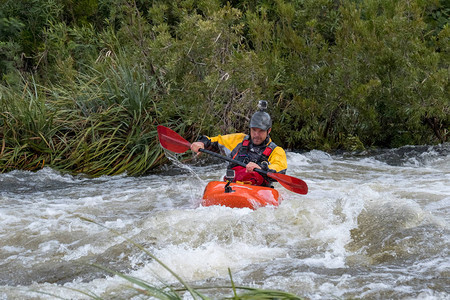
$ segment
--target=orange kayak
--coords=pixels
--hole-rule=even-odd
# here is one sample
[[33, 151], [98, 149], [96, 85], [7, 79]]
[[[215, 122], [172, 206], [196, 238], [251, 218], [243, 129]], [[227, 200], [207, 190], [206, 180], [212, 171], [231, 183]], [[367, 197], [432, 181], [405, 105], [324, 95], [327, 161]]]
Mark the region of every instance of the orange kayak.
[[242, 208], [247, 207], [255, 210], [257, 208], [269, 205], [275, 206], [279, 206], [279, 195], [278, 191], [272, 188], [259, 186], [235, 183], [231, 183], [227, 189], [226, 188], [227, 183], [220, 181], [213, 181], [208, 183], [204, 191], [202, 203], [203, 206], [208, 206], [219, 205], [234, 208]]

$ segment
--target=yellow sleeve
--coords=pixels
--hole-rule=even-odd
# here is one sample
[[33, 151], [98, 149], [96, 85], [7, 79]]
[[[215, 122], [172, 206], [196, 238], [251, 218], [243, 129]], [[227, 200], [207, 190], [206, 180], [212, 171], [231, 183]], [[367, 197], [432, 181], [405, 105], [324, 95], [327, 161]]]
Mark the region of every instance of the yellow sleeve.
[[[220, 147], [227, 155], [240, 143], [245, 139], [246, 134], [242, 133], [233, 133], [235, 134], [219, 135], [214, 137], [208, 138], [210, 139], [212, 143], [216, 142], [223, 147]], [[227, 148], [225, 149], [222, 148]]]
[[284, 149], [278, 146], [272, 151], [272, 152], [268, 159], [269, 163], [268, 168], [279, 172], [287, 169], [287, 161], [286, 154]]

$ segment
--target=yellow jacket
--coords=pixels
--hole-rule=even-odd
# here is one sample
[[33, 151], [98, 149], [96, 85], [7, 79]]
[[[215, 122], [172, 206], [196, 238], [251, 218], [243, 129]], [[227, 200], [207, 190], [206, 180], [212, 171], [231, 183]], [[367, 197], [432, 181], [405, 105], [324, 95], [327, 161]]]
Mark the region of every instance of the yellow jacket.
[[[211, 148], [220, 150], [226, 154], [224, 155], [230, 156], [231, 152], [244, 140], [247, 135], [243, 133], [233, 133], [235, 134], [219, 135], [211, 138], [204, 136], [199, 140], [204, 143], [206, 148]], [[272, 151], [268, 158], [269, 166], [268, 164], [269, 169], [273, 170], [277, 172], [285, 173], [287, 167], [287, 163], [286, 154], [283, 148], [275, 145], [275, 147]], [[268, 137], [265, 142], [266, 147], [273, 141]]]

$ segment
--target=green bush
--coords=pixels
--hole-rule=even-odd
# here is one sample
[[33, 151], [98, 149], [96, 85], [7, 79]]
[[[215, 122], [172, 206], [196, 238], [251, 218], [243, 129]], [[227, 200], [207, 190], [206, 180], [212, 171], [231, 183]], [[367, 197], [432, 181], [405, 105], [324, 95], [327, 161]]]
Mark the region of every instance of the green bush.
[[292, 149], [357, 150], [367, 147], [396, 147], [408, 144], [442, 143], [448, 140], [449, 112], [449, 10], [446, 1], [396, 1], [392, 0], [344, 1], [319, 0], [289, 1], [188, 1], [95, 0], [73, 1], [26, 0], [0, 2], [0, 56], [1, 93], [0, 97], [2, 150], [0, 158], [0, 170], [7, 171], [15, 168], [38, 169], [46, 165], [63, 170], [94, 175], [122, 173], [144, 174], [163, 162], [156, 136], [156, 125], [170, 125], [191, 142], [201, 134], [209, 135], [248, 130], [248, 121], [259, 99], [268, 99], [274, 122], [272, 137], [279, 145]]

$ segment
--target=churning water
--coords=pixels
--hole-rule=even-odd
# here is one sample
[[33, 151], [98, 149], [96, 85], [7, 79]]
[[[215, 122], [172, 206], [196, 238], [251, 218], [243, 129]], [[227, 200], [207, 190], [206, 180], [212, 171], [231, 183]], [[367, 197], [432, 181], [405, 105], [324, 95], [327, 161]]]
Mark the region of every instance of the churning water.
[[[428, 147], [405, 147], [364, 155], [331, 155], [318, 151], [303, 153], [288, 152], [289, 175], [303, 179], [309, 184], [309, 194], [303, 195], [295, 194], [278, 185], [283, 201], [278, 208], [266, 207], [254, 211], [221, 207], [199, 207], [202, 192], [208, 181], [220, 179], [225, 172], [226, 163], [218, 162], [190, 165], [191, 172], [173, 165], [157, 174], [137, 178], [124, 176], [89, 178], [65, 175], [47, 168], [35, 173], [18, 171], [0, 175], [0, 299], [47, 299], [52, 297], [39, 291], [71, 299], [88, 298], [74, 289], [94, 293], [105, 299], [125, 298], [128, 282], [91, 265], [96, 264], [145, 280], [155, 285], [177, 284], [177, 280], [152, 259], [123, 238], [128, 238], [141, 244], [192, 286], [211, 286], [230, 285], [229, 267], [235, 284], [287, 291], [311, 299], [361, 298], [370, 299], [450, 299], [449, 223], [450, 217], [450, 144]], [[82, 218], [87, 218], [121, 233], [121, 235]], [[208, 294], [214, 299], [225, 294]]]

